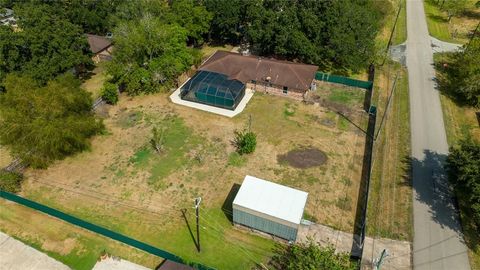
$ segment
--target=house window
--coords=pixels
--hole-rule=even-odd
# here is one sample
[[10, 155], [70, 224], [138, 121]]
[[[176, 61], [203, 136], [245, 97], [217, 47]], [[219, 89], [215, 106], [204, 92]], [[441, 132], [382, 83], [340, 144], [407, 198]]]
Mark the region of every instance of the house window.
[[288, 93], [288, 87], [284, 86], [283, 89], [283, 93], [286, 94]]

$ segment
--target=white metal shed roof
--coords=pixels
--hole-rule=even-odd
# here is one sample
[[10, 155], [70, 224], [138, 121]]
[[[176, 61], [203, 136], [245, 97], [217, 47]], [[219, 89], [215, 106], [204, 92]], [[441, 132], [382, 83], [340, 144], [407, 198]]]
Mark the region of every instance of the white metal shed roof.
[[257, 178], [252, 176], [247, 175], [244, 180], [232, 204], [242, 207], [274, 217], [297, 224], [300, 224], [307, 198], [308, 193], [295, 189]]

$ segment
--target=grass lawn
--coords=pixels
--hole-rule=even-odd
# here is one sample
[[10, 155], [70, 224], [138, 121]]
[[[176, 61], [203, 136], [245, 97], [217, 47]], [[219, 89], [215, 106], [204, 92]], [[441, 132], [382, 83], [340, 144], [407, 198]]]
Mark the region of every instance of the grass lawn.
[[396, 10], [398, 10], [398, 6], [401, 5], [401, 8], [399, 16], [394, 34], [392, 40], [392, 45], [396, 45], [404, 43], [407, 39], [407, 33], [406, 12], [406, 4], [405, 0], [401, 0], [397, 2], [399, 2], [396, 6]]
[[4, 168], [6, 166], [10, 164], [10, 163], [13, 159], [11, 156], [9, 151], [6, 146], [0, 145], [0, 168]]
[[28, 208], [0, 199], [0, 230], [45, 253], [69, 266], [73, 269], [86, 270], [90, 270], [94, 266], [102, 251], [112, 252], [116, 255], [136, 263], [144, 265], [153, 269], [161, 262], [160, 258], [141, 252], [135, 249], [89, 232]]
[[385, 18], [384, 27], [381, 29], [376, 38], [376, 44], [380, 51], [384, 51], [388, 43], [395, 21], [399, 7], [401, 6], [401, 10], [399, 16], [392, 38], [391, 45], [397, 45], [402, 43], [406, 41], [407, 37], [406, 20], [406, 4], [405, 0], [393, 0], [389, 2], [391, 2], [392, 8], [389, 13]]
[[219, 45], [221, 46], [211, 45], [206, 44], [202, 46], [201, 51], [204, 59], [208, 58], [210, 56], [216, 52], [218, 50], [226, 51], [230, 51], [234, 48], [233, 47], [232, 45]]
[[[451, 146], [458, 144], [459, 141], [468, 137], [472, 137], [480, 141], [480, 124], [476, 114], [479, 110], [472, 107], [464, 106], [459, 105], [445, 94], [441, 94], [440, 98], [442, 106], [444, 120], [448, 143]], [[472, 269], [480, 269], [480, 237], [474, 226], [468, 221], [469, 214], [461, 196], [457, 196], [460, 208], [460, 213], [463, 231], [466, 243], [469, 249], [469, 255]], [[443, 54], [434, 54], [434, 62], [440, 62], [446, 56]], [[437, 76], [442, 76], [440, 72]]]
[[[118, 105], [110, 107], [104, 122], [109, 132], [93, 139], [92, 150], [57, 162], [45, 170], [28, 169], [25, 174], [26, 178], [21, 195], [174, 253], [186, 259], [221, 269], [247, 269], [257, 264], [267, 262], [274, 244], [271, 240], [235, 228], [230, 224], [227, 198], [235, 184], [241, 184], [245, 175], [249, 174], [310, 192], [306, 210], [307, 216], [319, 222], [348, 232], [352, 232], [361, 172], [365, 136], [363, 132], [329, 109], [283, 98], [256, 93], [242, 114], [231, 119], [169, 103], [167, 94], [160, 94], [121, 99]], [[112, 242], [87, 234], [82, 234], [82, 239], [69, 241], [73, 247], [62, 253], [56, 251], [59, 245], [80, 230], [72, 226], [63, 226], [59, 235], [43, 233], [59, 228], [50, 228], [51, 221], [23, 222], [39, 215], [25, 214], [21, 217], [17, 206], [2, 202], [3, 214], [11, 217], [2, 218], [0, 229], [47, 252], [56, 253], [55, 257], [76, 269], [82, 269], [83, 262], [94, 263], [102, 248], [108, 248], [112, 254], [130, 259], [134, 255], [117, 248]], [[279, 161], [279, 156], [305, 146], [315, 147], [326, 154], [328, 159], [325, 165], [300, 170]], [[236, 155], [231, 142], [235, 131], [246, 127], [250, 118], [252, 131], [257, 133], [258, 145], [255, 153], [245, 156]], [[194, 230], [193, 199], [202, 195], [201, 226], [202, 252], [197, 254], [188, 226]], [[150, 140], [153, 126], [163, 131], [163, 150], [159, 153], [153, 150]], [[357, 99], [333, 89], [336, 102], [354, 104]], [[352, 111], [349, 115], [351, 122], [365, 123], [365, 113]], [[138, 251], [138, 257], [131, 259], [150, 267], [153, 261]], [[181, 209], [186, 209], [185, 219]], [[44, 245], [48, 241], [56, 244]]]
[[[405, 69], [394, 63], [388, 63], [376, 71], [375, 89], [372, 103], [377, 104], [377, 121], [376, 132], [380, 131], [374, 146], [374, 150], [369, 203], [368, 220], [369, 224], [367, 233], [372, 236], [411, 241], [412, 237], [412, 194], [409, 175], [410, 136], [409, 113], [408, 75]], [[394, 94], [387, 112], [385, 108], [397, 71], [399, 76]], [[382, 127], [380, 123], [385, 114], [385, 119]]]
[[446, 10], [441, 10], [439, 5], [434, 3], [437, 1], [431, 0], [427, 0], [423, 2], [426, 15], [428, 27], [431, 36], [444, 41], [455, 43], [465, 44], [468, 40], [469, 36], [468, 37], [469, 32], [474, 30], [480, 18], [480, 9], [474, 6], [476, 0], [468, 0], [466, 11], [459, 16], [452, 17], [450, 21], [448, 21], [448, 14]]
[[106, 74], [105, 70], [107, 62], [101, 62], [97, 64], [96, 64], [95, 68], [90, 72], [89, 77], [89, 78], [84, 81], [81, 87], [92, 94], [93, 99], [95, 99], [101, 96], [101, 89], [103, 85], [103, 84], [106, 80]]

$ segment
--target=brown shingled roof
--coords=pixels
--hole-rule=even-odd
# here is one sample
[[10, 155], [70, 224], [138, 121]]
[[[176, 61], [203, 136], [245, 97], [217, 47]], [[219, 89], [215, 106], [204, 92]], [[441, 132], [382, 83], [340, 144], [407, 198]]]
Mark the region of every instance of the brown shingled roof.
[[218, 51], [208, 59], [199, 69], [219, 73], [226, 75], [231, 79], [235, 79], [245, 83], [250, 82], [253, 80], [266, 82], [268, 77], [271, 84], [282, 86], [286, 86], [293, 90], [304, 91], [308, 90], [318, 68], [318, 66], [290, 62], [258, 57], [259, 56], [246, 56], [236, 53], [222, 51]]
[[111, 40], [105, 37], [96, 35], [88, 34], [86, 34], [90, 49], [94, 54], [96, 54], [104, 50], [110, 46], [112, 45], [112, 44]]

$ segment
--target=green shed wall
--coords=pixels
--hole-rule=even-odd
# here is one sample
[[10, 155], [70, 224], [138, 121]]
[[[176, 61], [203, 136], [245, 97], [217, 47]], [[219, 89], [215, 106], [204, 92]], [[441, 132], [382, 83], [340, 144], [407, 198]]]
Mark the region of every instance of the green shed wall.
[[297, 236], [297, 228], [293, 228], [267, 219], [250, 214], [234, 208], [233, 211], [233, 219], [234, 223], [240, 224], [260, 231], [268, 233], [287, 240], [295, 241]]

